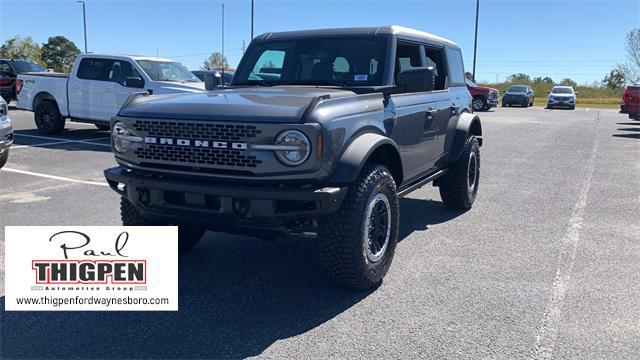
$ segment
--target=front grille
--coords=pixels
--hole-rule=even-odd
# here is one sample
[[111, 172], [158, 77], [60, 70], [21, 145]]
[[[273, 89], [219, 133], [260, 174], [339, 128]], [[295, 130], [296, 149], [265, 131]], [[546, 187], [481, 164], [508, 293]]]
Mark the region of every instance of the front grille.
[[135, 154], [141, 159], [150, 160], [177, 162], [198, 165], [212, 165], [242, 167], [255, 167], [262, 162], [255, 157], [246, 155], [245, 151], [212, 149], [204, 148], [193, 148], [151, 144], [146, 147], [135, 150]]
[[[181, 146], [173, 144], [156, 143], [158, 144], [146, 144], [133, 151], [141, 162], [152, 162], [161, 163], [166, 165], [179, 164], [195, 167], [236, 168], [254, 168], [263, 162], [255, 156], [251, 155], [244, 149]], [[163, 121], [136, 119], [132, 125], [138, 135], [148, 137], [206, 141], [213, 142], [219, 141], [247, 143], [251, 139], [255, 139], [262, 134], [262, 130], [253, 125], [206, 122], [190, 121]]]
[[492, 100], [497, 100], [499, 96], [497, 92], [490, 92], [489, 95], [489, 99]]
[[147, 120], [136, 120], [133, 125], [134, 129], [139, 132], [142, 132], [149, 136], [167, 137], [189, 139], [205, 139], [235, 141], [245, 140], [249, 138], [253, 138], [262, 133], [256, 126], [250, 125], [224, 124], [193, 122], [171, 122]]

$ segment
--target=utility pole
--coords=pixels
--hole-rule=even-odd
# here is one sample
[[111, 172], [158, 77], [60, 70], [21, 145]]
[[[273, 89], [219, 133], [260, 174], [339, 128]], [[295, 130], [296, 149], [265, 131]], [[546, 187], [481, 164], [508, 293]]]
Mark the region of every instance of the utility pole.
[[85, 55], [87, 52], [87, 35], [86, 16], [85, 5], [85, 1], [79, 0], [75, 2], [83, 4], [82, 5], [83, 13], [84, 35], [84, 49]]
[[479, 8], [479, 1], [481, 0], [477, 0], [476, 5], [476, 11], [475, 32], [474, 46], [473, 65], [473, 72], [472, 74], [474, 83], [476, 80], [476, 63], [477, 43], [478, 26]]
[[222, 3], [222, 60], [222, 70], [221, 85], [225, 84], [224, 83], [224, 72], [225, 68], [224, 63], [225, 62], [224, 47], [224, 3]]
[[253, 40], [254, 34], [254, 0], [251, 0], [251, 40]]

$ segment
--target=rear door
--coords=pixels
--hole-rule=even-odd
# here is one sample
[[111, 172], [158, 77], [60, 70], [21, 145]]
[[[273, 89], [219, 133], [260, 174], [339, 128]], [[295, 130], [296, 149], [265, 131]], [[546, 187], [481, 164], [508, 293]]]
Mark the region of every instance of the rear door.
[[78, 67], [76, 76], [71, 76], [69, 80], [68, 88], [69, 108], [70, 116], [74, 118], [93, 120], [104, 120], [109, 118], [108, 114], [103, 104], [103, 97], [107, 95], [109, 90], [108, 76], [113, 61], [109, 59], [87, 57], [82, 59]]

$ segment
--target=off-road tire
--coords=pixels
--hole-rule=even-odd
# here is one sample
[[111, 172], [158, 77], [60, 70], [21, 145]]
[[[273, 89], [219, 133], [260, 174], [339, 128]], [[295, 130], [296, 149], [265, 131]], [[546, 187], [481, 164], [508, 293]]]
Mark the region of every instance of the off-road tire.
[[[334, 214], [320, 218], [317, 242], [320, 261], [330, 279], [338, 286], [354, 290], [363, 290], [375, 287], [381, 283], [391, 264], [398, 239], [399, 219], [399, 201], [394, 180], [391, 174], [387, 168], [378, 164], [366, 164], [358, 178], [350, 187], [339, 211]], [[388, 211], [383, 218], [390, 219], [382, 232], [388, 234], [378, 252], [379, 257], [376, 261], [372, 261], [367, 250], [372, 242], [365, 241], [365, 224], [371, 221], [373, 231], [376, 222], [372, 220], [366, 220], [369, 208], [376, 209], [378, 202], [385, 198], [389, 201], [382, 204]]]
[[[466, 210], [471, 208], [475, 200], [479, 186], [480, 172], [480, 156], [478, 140], [474, 136], [470, 136], [465, 143], [462, 155], [450, 166], [447, 172], [442, 178], [438, 180], [440, 195], [445, 206], [453, 209]], [[470, 190], [471, 179], [470, 175], [471, 171], [475, 174], [473, 180], [473, 186]], [[475, 157], [474, 167], [472, 171], [471, 157]]]
[[60, 113], [57, 104], [51, 100], [43, 100], [39, 102], [34, 110], [34, 117], [35, 123], [39, 131], [45, 134], [51, 135], [58, 134], [65, 128], [65, 118]]
[[96, 124], [95, 123], [95, 127], [100, 131], [106, 131], [110, 130], [110, 125]]
[[484, 96], [478, 95], [474, 97], [473, 98], [473, 110], [476, 111], [485, 111], [488, 107], [487, 99]]
[[[172, 225], [156, 219], [152, 219], [142, 216], [132, 203], [125, 198], [121, 198], [121, 218], [124, 226], [153, 226]], [[179, 252], [187, 252], [198, 243], [206, 231], [204, 228], [197, 226], [190, 226], [185, 224], [183, 225], [179, 225], [178, 230], [179, 239], [178, 244], [178, 248]]]
[[9, 149], [7, 149], [7, 150], [0, 154], [0, 169], [7, 163], [9, 155]]

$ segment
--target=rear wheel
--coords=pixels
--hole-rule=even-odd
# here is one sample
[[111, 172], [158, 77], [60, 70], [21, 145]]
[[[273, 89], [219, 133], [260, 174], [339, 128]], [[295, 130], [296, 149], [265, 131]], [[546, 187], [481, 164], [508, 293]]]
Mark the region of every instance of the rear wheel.
[[480, 175], [480, 160], [479, 143], [475, 137], [471, 136], [466, 140], [463, 152], [459, 159], [454, 162], [449, 168], [447, 173], [438, 181], [440, 194], [443, 201], [444, 205], [450, 208], [464, 210], [470, 209], [475, 200], [479, 185]]
[[49, 135], [58, 134], [64, 129], [65, 123], [65, 118], [60, 113], [57, 104], [51, 100], [43, 100], [39, 102], [34, 110], [34, 117], [35, 123], [39, 131]]
[[398, 239], [399, 219], [399, 203], [394, 180], [387, 168], [377, 164], [366, 164], [356, 182], [351, 185], [340, 209], [337, 213], [319, 219], [318, 246], [319, 257], [329, 277], [339, 286], [357, 290], [373, 288], [381, 283], [391, 264]]
[[[124, 198], [121, 198], [121, 218], [124, 226], [155, 226], [172, 225], [155, 219], [144, 217], [140, 213], [130, 201]], [[179, 252], [187, 252], [197, 244], [204, 235], [207, 230], [202, 227], [185, 224], [181, 224], [178, 228], [179, 241], [178, 242], [178, 248]]]
[[2, 153], [0, 153], [0, 168], [1, 168], [7, 163], [9, 154], [9, 149], [8, 149]]

